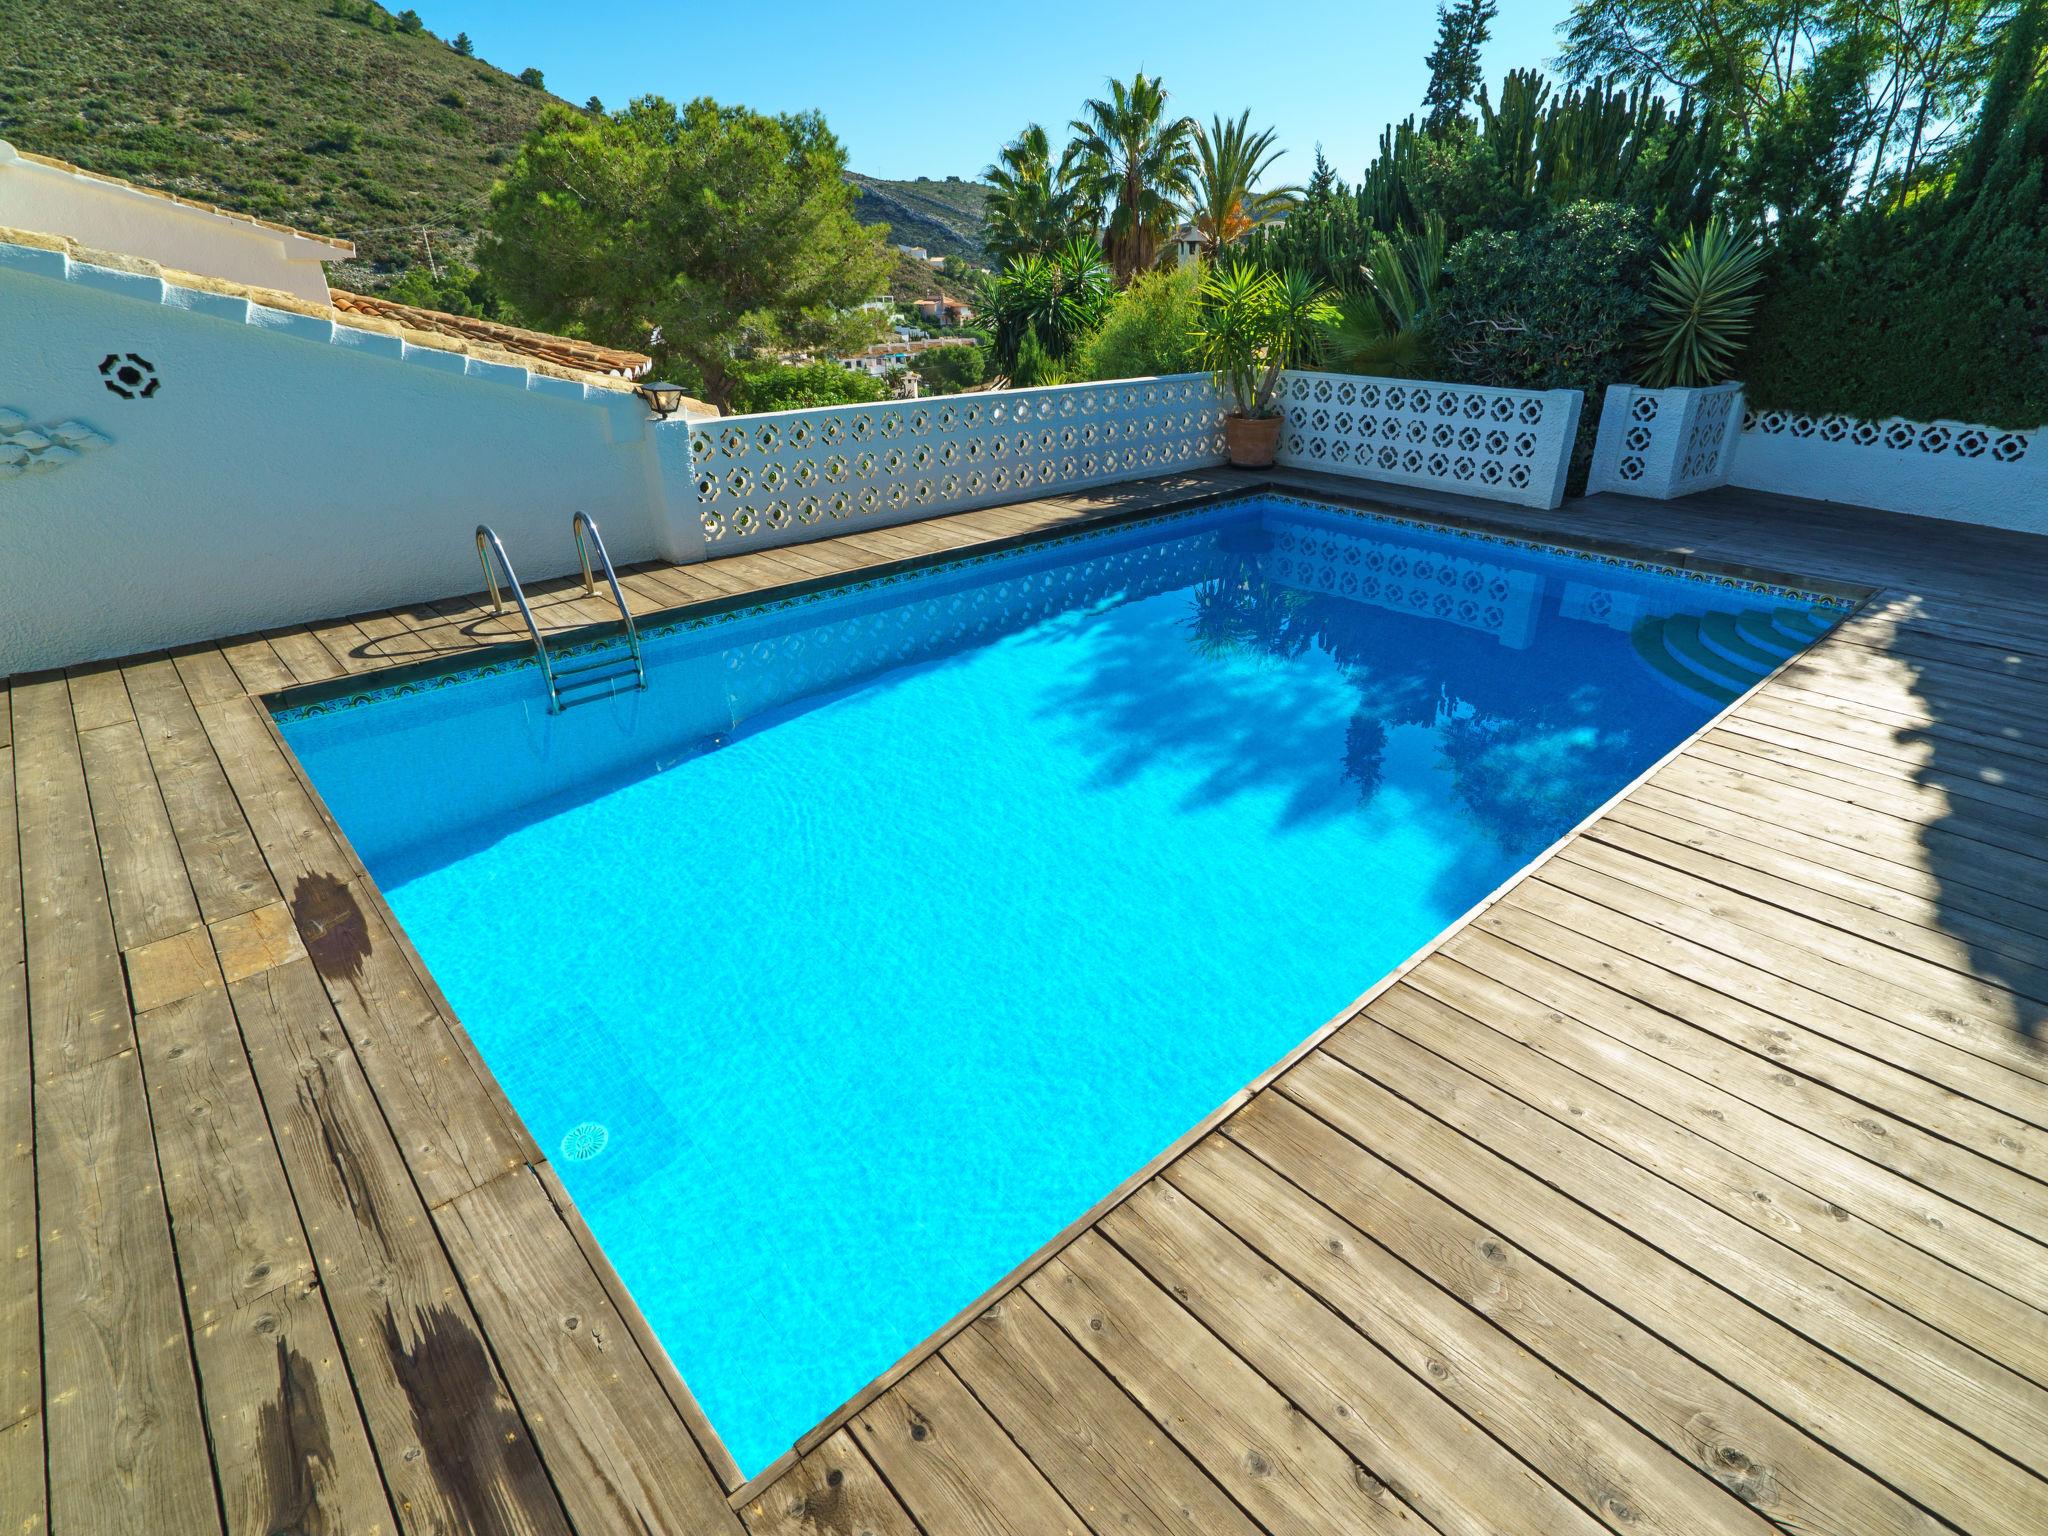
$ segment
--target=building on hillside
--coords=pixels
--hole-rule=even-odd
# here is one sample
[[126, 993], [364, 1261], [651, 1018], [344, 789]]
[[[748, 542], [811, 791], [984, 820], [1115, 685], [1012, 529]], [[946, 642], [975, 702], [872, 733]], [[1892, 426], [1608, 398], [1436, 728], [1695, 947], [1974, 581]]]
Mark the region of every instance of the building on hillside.
[[974, 346], [975, 342], [962, 336], [879, 343], [856, 352], [840, 356], [837, 360], [843, 368], [879, 379], [896, 369], [908, 369], [916, 355], [936, 348]]
[[963, 301], [942, 295], [936, 298], [918, 299], [914, 306], [920, 317], [941, 328], [957, 327], [970, 323], [976, 314], [972, 307]]

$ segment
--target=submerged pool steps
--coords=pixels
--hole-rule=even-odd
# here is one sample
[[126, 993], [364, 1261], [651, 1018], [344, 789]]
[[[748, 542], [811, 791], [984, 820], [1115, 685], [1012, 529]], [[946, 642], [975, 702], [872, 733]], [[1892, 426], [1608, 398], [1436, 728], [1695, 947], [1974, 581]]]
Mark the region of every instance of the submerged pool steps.
[[1827, 626], [1796, 609], [1782, 607], [1767, 614], [1756, 610], [1734, 613], [1716, 609], [1703, 615], [1685, 613], [1643, 619], [1630, 633], [1637, 654], [1662, 678], [1688, 693], [1721, 704], [1732, 702], [1782, 662], [1826, 632]]

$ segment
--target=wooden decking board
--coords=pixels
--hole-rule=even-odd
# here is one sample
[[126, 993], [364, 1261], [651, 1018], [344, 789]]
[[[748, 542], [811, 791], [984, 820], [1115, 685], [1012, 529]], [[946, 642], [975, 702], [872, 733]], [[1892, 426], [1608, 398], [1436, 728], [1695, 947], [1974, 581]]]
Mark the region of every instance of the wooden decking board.
[[203, 990], [136, 1019], [167, 1204], [172, 1218], [214, 1464], [230, 1536], [297, 1530], [367, 1531], [397, 1528], [292, 1197], [225, 990]]
[[1172, 1440], [1104, 1374], [1029, 1296], [1019, 1292], [990, 1309], [943, 1348], [940, 1356], [1076, 1510], [1098, 1530], [1140, 1529], [1187, 1536], [1254, 1536], [1258, 1529]]
[[229, 991], [371, 1437], [406, 1531], [476, 1530], [558, 1536], [570, 1529], [512, 1393], [508, 1390], [368, 1081], [310, 961], [302, 958], [232, 983]]
[[[0, 684], [0, 1327], [0, 1504], [22, 1530], [468, 1529], [542, 1536], [660, 1529], [786, 1533], [1217, 1531], [1995, 1533], [2048, 1529], [2048, 1283], [2040, 1279], [2048, 1209], [2048, 625], [2036, 550], [2015, 536], [1729, 490], [1666, 505], [1595, 496], [1546, 514], [1284, 471], [1275, 484], [1558, 541], [1659, 548], [1684, 562], [1884, 590], [1241, 1107], [1183, 1139], [1181, 1152], [876, 1393], [802, 1437], [807, 1452], [747, 1486], [253, 695], [525, 638], [476, 591]], [[636, 616], [1050, 531], [1252, 482], [1205, 471], [621, 575]], [[616, 618], [610, 595], [563, 574], [527, 589], [548, 632]]]
[[930, 1530], [982, 1533], [986, 1536], [1090, 1536], [1091, 1528], [1005, 1433], [941, 1359], [934, 1359], [875, 1399], [855, 1418], [855, 1439], [916, 1519]]
[[[1576, 1133], [1497, 1093], [1475, 1093], [1479, 1080], [1437, 1057], [1418, 1063], [1382, 1027], [1352, 1025], [1332, 1039], [1361, 1047], [1354, 1060], [1320, 1050], [1281, 1080], [1281, 1091], [1581, 1285], [1609, 1298], [1670, 1343], [1773, 1407], [1928, 1510], [1967, 1530], [2025, 1531], [2048, 1506], [2048, 1486], [1806, 1335], [1807, 1329], [1843, 1343], [1873, 1342], [1913, 1380], [1928, 1376], [1901, 1339], [1884, 1337], [1887, 1310], [1849, 1295], [1816, 1266], [1783, 1261], [1762, 1236], [1734, 1231], [1706, 1207], [1672, 1201], [1621, 1159], [1572, 1147]], [[1395, 1089], [1357, 1064], [1398, 1056]], [[1718, 1273], [1718, 1280], [1672, 1259], [1675, 1251]]]
[[[1886, 1317], [1886, 1343], [1895, 1336], [1947, 1371], [1987, 1384], [1995, 1411], [2011, 1410], [2007, 1435], [1979, 1423], [1978, 1431], [2029, 1462], [2048, 1456], [2048, 1395], [1991, 1364], [2001, 1357], [2037, 1382], [2043, 1375], [2040, 1314], [2011, 1292], [2033, 1289], [2024, 1270], [2038, 1244], [1792, 1125], [1764, 1126], [1765, 1112], [1600, 1035], [1491, 980], [1446, 964], [1378, 999], [1372, 1017], [1409, 1041], [1448, 1059], [1471, 1063], [1471, 1072], [1610, 1150], [1917, 1319]], [[1742, 1156], [1741, 1145], [1761, 1132], [1786, 1149], [1768, 1170]], [[1853, 1297], [1842, 1313], [1861, 1320], [1877, 1312]], [[1980, 1363], [1950, 1346], [1952, 1338], [1988, 1351]], [[1771, 1262], [1776, 1254], [1744, 1241], [1746, 1255]]]
[[[1931, 1183], [1975, 1183], [1956, 1167], [1975, 1170], [1985, 1162], [2028, 1175], [2027, 1192], [2040, 1183], [2039, 1167], [2048, 1166], [2048, 1136], [1883, 1058], [1844, 1045], [1566, 927], [1518, 905], [1494, 907], [1442, 949], [1447, 957], [1509, 981], [1537, 998], [1553, 1002], [1603, 1032], [1615, 1033], [1759, 1103], [1799, 1104], [1845, 1145]], [[1742, 1054], [1734, 1057], [1706, 1050], [1700, 1037], [1724, 1043]]]
[[845, 1533], [849, 1536], [926, 1536], [923, 1529], [899, 1501], [848, 1431], [842, 1428], [801, 1459], [776, 1484], [772, 1495], [748, 1503], [741, 1512], [750, 1536], [820, 1536], [825, 1533]]
[[[1379, 1472], [1358, 1458], [1372, 1442], [1354, 1426], [1341, 1442], [1099, 1234], [1089, 1232], [1026, 1281], [1023, 1289], [1267, 1531], [1404, 1532], [1435, 1530]], [[1339, 1397], [1329, 1416], [1355, 1426], [1357, 1413]]]
[[[1417, 1382], [1439, 1394], [1595, 1518], [1621, 1531], [1746, 1531], [1758, 1536], [1773, 1527], [1534, 1353], [1478, 1316], [1371, 1238], [1344, 1222], [1223, 1135], [1214, 1135], [1176, 1163], [1156, 1197], [1150, 1190], [1105, 1222], [1114, 1238], [1132, 1221], [1187, 1226], [1168, 1191], [1186, 1196], [1263, 1258], [1395, 1356]], [[1438, 1500], [1463, 1501], [1470, 1486], [1470, 1458], [1425, 1448], [1402, 1486], [1435, 1480]], [[1548, 1502], [1548, 1489], [1535, 1500], [1517, 1499], [1509, 1481], [1509, 1507], [1520, 1512]], [[1382, 1398], [1376, 1405], [1389, 1420], [1407, 1417]]]
[[1841, 1536], [1949, 1528], [1632, 1319], [1625, 1308], [1583, 1288], [1276, 1090], [1261, 1093], [1224, 1127], [1227, 1136], [1349, 1225], [1382, 1245], [1658, 1440], [1706, 1479], [1787, 1529]]

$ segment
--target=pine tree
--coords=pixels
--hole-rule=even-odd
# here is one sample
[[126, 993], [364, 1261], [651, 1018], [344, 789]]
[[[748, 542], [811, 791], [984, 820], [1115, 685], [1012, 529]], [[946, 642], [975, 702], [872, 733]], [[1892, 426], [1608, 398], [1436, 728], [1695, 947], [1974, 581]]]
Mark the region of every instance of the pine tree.
[[474, 57], [474, 45], [466, 32], [459, 32], [450, 45], [457, 54], [466, 57]]
[[1481, 81], [1481, 53], [1497, 10], [1496, 0], [1455, 0], [1454, 4], [1439, 3], [1437, 43], [1424, 60], [1432, 74], [1423, 99], [1428, 111], [1425, 127], [1428, 132], [1437, 133], [1462, 116], [1466, 105], [1476, 97]]

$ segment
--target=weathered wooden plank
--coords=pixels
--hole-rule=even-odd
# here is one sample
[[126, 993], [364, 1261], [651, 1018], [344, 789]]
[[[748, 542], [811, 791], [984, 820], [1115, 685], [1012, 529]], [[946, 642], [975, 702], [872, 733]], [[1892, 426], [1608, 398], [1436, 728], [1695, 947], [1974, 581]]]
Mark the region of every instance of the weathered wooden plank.
[[[1925, 1347], [1938, 1359], [1953, 1335], [2036, 1380], [2048, 1377], [2048, 1341], [2011, 1343], [2012, 1329], [2044, 1335], [2022, 1293], [2034, 1287], [2022, 1271], [2038, 1244], [1922, 1188], [1469, 969], [1448, 962], [1377, 999], [1371, 1017], [1425, 1049], [1443, 1055], [1601, 1144], [1921, 1319], [1939, 1338]], [[2048, 1392], [1986, 1372], [1980, 1388], [2000, 1403], [2026, 1407], [2019, 1422], [2048, 1429]], [[1948, 1349], [1949, 1369], [1966, 1380], [1976, 1363], [1967, 1352]], [[2013, 1454], [2048, 1464], [2048, 1438]], [[1975, 1275], [1976, 1267], [2013, 1281], [2004, 1289]], [[1900, 1233], [1927, 1234], [1917, 1245]]]
[[165, 658], [128, 666], [125, 675], [157, 781], [202, 918], [213, 923], [279, 899], [278, 889], [175, 667]]
[[[25, 1534], [46, 1530], [46, 1505], [39, 1269], [34, 1151], [35, 1122], [12, 747], [0, 745], [0, 1506]], [[0, 718], [8, 713], [5, 693], [0, 691]]]
[[132, 708], [122, 679], [119, 662], [103, 661], [70, 668], [66, 672], [77, 730], [82, 734], [105, 726], [133, 720]]
[[[2021, 1532], [2048, 1510], [2048, 1485], [1877, 1381], [1913, 1383], [1949, 1411], [1974, 1385], [1943, 1372], [1938, 1390], [1928, 1384], [1938, 1365], [1914, 1354], [1925, 1332], [1901, 1327], [1902, 1316], [1700, 1202], [1674, 1199], [1670, 1187], [1437, 1057], [1428, 1057], [1382, 1027], [1352, 1025], [1330, 1038], [1344, 1045], [1348, 1079], [1333, 1049], [1320, 1051], [1281, 1079], [1284, 1092], [1581, 1283], [1626, 1306], [1638, 1318], [1928, 1508], [1968, 1530]], [[1848, 1366], [1819, 1339], [1880, 1360], [1875, 1380]], [[1685, 1254], [1699, 1275], [1647, 1250], [1649, 1244]], [[1370, 1076], [1401, 1094], [1375, 1092], [1357, 1064], [1370, 1060]], [[1424, 1122], [1404, 1099], [1423, 1105], [1432, 1119]], [[1996, 1402], [1981, 1404], [1985, 1418], [1999, 1417]]]
[[244, 696], [246, 691], [241, 682], [216, 645], [202, 644], [173, 648], [170, 655], [194, 703], [204, 705]]
[[[1269, 1532], [1419, 1532], [1431, 1529], [1379, 1472], [1356, 1459], [1356, 1450], [1339, 1443], [1098, 1234], [1086, 1233], [1024, 1283], [1031, 1297]], [[1367, 1405], [1343, 1404], [1354, 1417]]]
[[80, 733], [79, 743], [117, 941], [124, 952], [197, 927], [201, 916], [140, 729], [131, 720]]
[[1538, 1262], [1499, 1231], [1482, 1224], [1278, 1092], [1263, 1092], [1225, 1125], [1228, 1136], [1338, 1216], [1383, 1245], [1666, 1445], [1675, 1455], [1787, 1530], [1842, 1536], [1895, 1532], [1928, 1536], [1947, 1527], [1586, 1289]]
[[263, 634], [248, 634], [220, 641], [220, 651], [245, 691], [251, 694], [265, 694], [293, 686], [298, 678]]
[[39, 1412], [0, 1427], [0, 1508], [9, 1520], [9, 1536], [41, 1536], [48, 1528], [43, 1423]]
[[133, 1047], [125, 988], [66, 683], [60, 676], [14, 682], [12, 698], [19, 845], [35, 1069], [40, 1077], [83, 1066]]
[[230, 1536], [309, 1530], [367, 1533], [394, 1529], [394, 1521], [232, 1010], [224, 992], [210, 989], [136, 1018], [136, 1026], [207, 1418], [210, 1448]]
[[270, 644], [274, 652], [290, 671], [294, 682], [300, 684], [326, 680], [343, 674], [344, 669], [322, 642], [302, 625], [288, 628], [265, 631], [263, 636]]
[[2040, 1091], [2034, 1081], [1978, 1055], [1743, 962], [1686, 936], [1684, 925], [1674, 929], [1642, 921], [1536, 878], [1519, 884], [1512, 896], [1515, 909], [1533, 912], [1563, 927], [1583, 932], [1614, 949], [1642, 958], [1711, 992], [1918, 1073], [1964, 1096], [2041, 1129]]
[[377, 904], [264, 727], [253, 701], [235, 700], [203, 710], [202, 721], [285, 895], [303, 942], [345, 1025], [364, 1054], [366, 1069], [407, 1151], [413, 1174], [433, 1206], [525, 1163], [526, 1145], [414, 972]]
[[[1771, 1524], [1539, 1358], [1225, 1138], [1212, 1136], [1170, 1169], [1166, 1182], [1371, 1340], [1598, 1519], [1620, 1531], [1684, 1533], [1723, 1531], [1769, 1536]], [[1112, 1235], [1139, 1224], [1155, 1245], [1159, 1228], [1174, 1234], [1164, 1252], [1188, 1251], [1200, 1223], [1163, 1191], [1149, 1193], [1111, 1221]], [[1401, 1485], [1434, 1480], [1444, 1501], [1468, 1500], [1477, 1457], [1449, 1466], [1431, 1459]]]
[[1973, 1053], [2041, 1083], [2048, 1083], [2048, 1060], [2019, 1030], [2024, 1010], [2014, 995], [1995, 985], [1926, 962], [1659, 865], [1647, 863], [1616, 848], [1582, 839], [1565, 849], [1538, 872], [1538, 879], [1669, 930], [1694, 929], [1705, 942], [1749, 966], [1794, 981]]
[[751, 1536], [909, 1536], [925, 1536], [920, 1527], [884, 1482], [847, 1430], [839, 1430], [794, 1464], [773, 1486], [742, 1508], [742, 1517]]
[[864, 1449], [920, 1523], [928, 1529], [971, 1536], [1088, 1536], [1089, 1528], [1009, 1439], [945, 1364], [934, 1357], [878, 1397], [855, 1418], [855, 1435]]
[[[2030, 1167], [2048, 1166], [2048, 1136], [1893, 1066], [1755, 1012], [1619, 952], [1504, 902], [1445, 947], [1442, 954], [1530, 995], [1881, 1164], [2001, 1219], [2010, 1209], [2024, 1229], [2047, 1191], [2037, 1178], [2019, 1176]], [[1966, 1129], [1978, 1129], [2003, 1156], [1979, 1154], [1953, 1121], [1974, 1110]], [[1927, 1128], [1930, 1122], [1948, 1132], [1946, 1138]]]
[[531, 1171], [523, 1167], [435, 1208], [434, 1219], [533, 1433], [551, 1478], [577, 1530], [742, 1531], [738, 1517], [647, 1362], [634, 1347], [609, 1298]]
[[[1475, 1536], [1517, 1526], [1561, 1533], [1597, 1531], [1600, 1524], [1441, 1395], [1426, 1364], [1420, 1379], [1310, 1290], [1191, 1201], [1169, 1180], [1153, 1180], [1104, 1220], [1100, 1230], [1160, 1286], [1164, 1288], [1439, 1531]], [[1439, 1370], [1470, 1367], [1446, 1338], [1411, 1342], [1409, 1358], [1432, 1361]], [[1646, 1508], [1646, 1529], [1671, 1529]], [[1625, 1463], [1615, 1475], [1626, 1481]]]
[[[141, 1075], [133, 1048], [38, 1080], [35, 1104], [43, 1299], [43, 1338], [51, 1529], [127, 1536], [136, 1531], [219, 1532], [219, 1511]], [[31, 1008], [35, 1006], [35, 942], [31, 938]]]
[[[1735, 866], [1756, 894], [1802, 900], [1808, 910], [1840, 927], [1858, 927], [1897, 948], [1955, 968], [1999, 967], [2009, 960], [2036, 972], [2048, 966], [2048, 935], [2006, 922], [2005, 916], [2028, 914], [1971, 887], [1946, 886], [1930, 872], [1885, 861], [1647, 784], [1617, 807], [1591, 832], [1602, 839], [1624, 826], [1692, 851], [1700, 861], [1683, 866], [1704, 876], [1724, 865]], [[2039, 911], [2043, 927], [2048, 929], [2048, 911]]]
[[364, 1416], [405, 1531], [425, 1533], [476, 1529], [516, 1536], [566, 1536], [569, 1526], [511, 1393], [504, 1383], [367, 1079], [310, 961], [296, 960], [256, 972], [232, 984], [229, 992]]
[[1184, 1452], [1079, 1349], [1025, 1292], [1013, 1291], [950, 1341], [940, 1354], [1060, 1495], [1095, 1529], [1139, 1529], [1196, 1536], [1252, 1535], [1258, 1530]]

